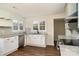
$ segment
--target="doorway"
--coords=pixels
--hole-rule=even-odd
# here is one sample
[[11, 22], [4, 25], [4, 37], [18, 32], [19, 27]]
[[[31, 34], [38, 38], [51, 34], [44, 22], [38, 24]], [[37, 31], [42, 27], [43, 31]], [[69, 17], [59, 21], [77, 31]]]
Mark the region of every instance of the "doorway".
[[65, 35], [65, 23], [64, 19], [54, 19], [54, 45], [56, 48], [57, 44], [58, 35]]

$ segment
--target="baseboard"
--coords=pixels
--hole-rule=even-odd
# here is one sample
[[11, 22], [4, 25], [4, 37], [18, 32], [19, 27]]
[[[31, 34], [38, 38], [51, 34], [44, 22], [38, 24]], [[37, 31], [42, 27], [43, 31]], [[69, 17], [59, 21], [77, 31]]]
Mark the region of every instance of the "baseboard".
[[52, 45], [46, 45], [46, 47], [55, 47]]
[[50, 45], [52, 44], [48, 44], [45, 46], [54, 46], [54, 44]]
[[38, 46], [30, 45], [26, 45], [32, 47], [37, 47], [46, 48], [46, 46]]

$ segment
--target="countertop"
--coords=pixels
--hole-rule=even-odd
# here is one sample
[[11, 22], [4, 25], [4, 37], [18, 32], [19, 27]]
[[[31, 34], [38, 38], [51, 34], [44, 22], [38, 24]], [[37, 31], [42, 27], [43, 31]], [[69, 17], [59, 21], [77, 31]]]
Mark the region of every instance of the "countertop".
[[77, 39], [79, 38], [71, 36], [59, 35], [58, 37], [59, 41], [61, 39]]
[[24, 35], [26, 33], [11, 33], [6, 35], [4, 34], [0, 35], [0, 38], [5, 38], [12, 37], [20, 35]]
[[45, 33], [27, 33], [29, 34], [25, 33], [28, 35], [48, 35]]
[[64, 45], [60, 45], [60, 47], [61, 55], [66, 56], [79, 56], [79, 46], [74, 46]]
[[12, 33], [5, 35], [6, 34], [2, 34], [1, 33], [0, 38], [6, 38], [15, 36], [22, 35], [47, 35], [43, 33], [36, 34], [38, 33], [30, 33], [28, 34], [24, 32], [15, 32], [17, 33]]

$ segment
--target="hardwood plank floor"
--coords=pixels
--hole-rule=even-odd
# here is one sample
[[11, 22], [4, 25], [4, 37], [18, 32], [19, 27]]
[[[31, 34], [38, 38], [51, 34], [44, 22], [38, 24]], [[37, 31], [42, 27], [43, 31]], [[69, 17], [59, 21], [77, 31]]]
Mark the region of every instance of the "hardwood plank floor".
[[60, 55], [59, 51], [55, 48], [51, 46], [47, 46], [46, 48], [37, 47], [27, 46], [23, 48], [20, 48], [16, 51], [11, 54], [7, 55], [10, 56], [59, 56]]

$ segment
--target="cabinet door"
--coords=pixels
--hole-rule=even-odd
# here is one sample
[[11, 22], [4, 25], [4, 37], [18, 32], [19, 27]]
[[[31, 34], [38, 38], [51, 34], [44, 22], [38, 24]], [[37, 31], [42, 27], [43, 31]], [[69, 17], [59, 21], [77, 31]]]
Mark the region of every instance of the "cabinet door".
[[33, 41], [36, 46], [40, 46], [42, 42], [42, 38], [41, 35], [35, 35], [33, 39]]
[[24, 39], [24, 46], [28, 45], [27, 44], [27, 36], [25, 34]]
[[0, 56], [4, 54], [6, 52], [5, 49], [6, 51], [4, 44], [5, 39], [0, 38]]
[[0, 17], [1, 18], [2, 18], [4, 19], [0, 19], [0, 26], [7, 27], [12, 27], [12, 21], [10, 20], [5, 19], [3, 18], [5, 17]]
[[13, 32], [18, 32], [18, 28], [19, 30], [18, 25], [18, 21], [17, 20], [13, 20], [13, 24], [12, 29]]
[[16, 37], [11, 37], [11, 39], [10, 44], [13, 46], [10, 48], [14, 49], [17, 49], [18, 47], [18, 36], [14, 36]]
[[31, 36], [30, 44], [33, 46], [44, 47], [45, 47], [45, 36], [41, 35], [35, 35]]
[[12, 40], [10, 38], [6, 38], [4, 42], [4, 52], [6, 53], [10, 51], [12, 46], [10, 42]]
[[31, 37], [31, 35], [27, 35], [27, 37], [26, 44], [28, 45], [32, 44], [30, 43]]
[[24, 26], [23, 28], [24, 24], [23, 26], [23, 21], [19, 21], [19, 31], [24, 31]]
[[45, 35], [40, 35], [38, 36], [37, 37], [37, 43], [39, 47], [46, 47], [45, 39]]
[[18, 48], [18, 37], [9, 37], [11, 38], [6, 38], [4, 42], [4, 51], [6, 51], [6, 53]]
[[33, 46], [35, 46], [39, 43], [37, 42], [38, 40], [36, 35], [30, 35], [30, 39], [31, 37], [30, 42], [30, 44]]

